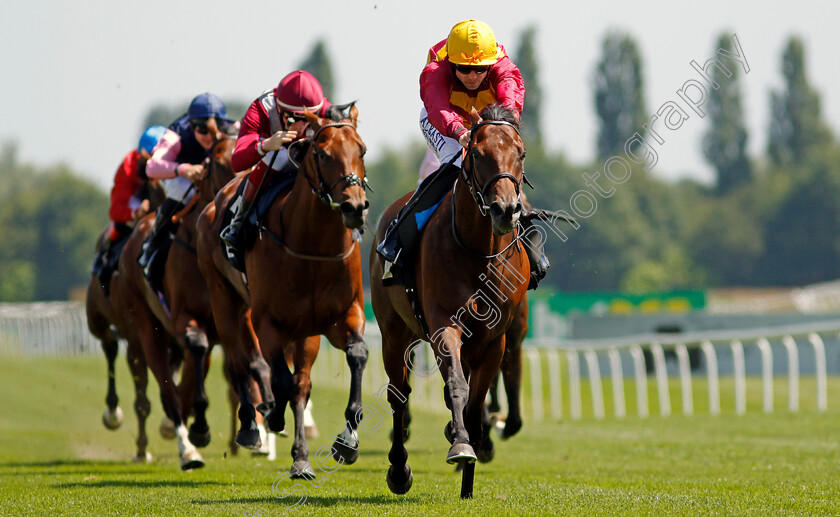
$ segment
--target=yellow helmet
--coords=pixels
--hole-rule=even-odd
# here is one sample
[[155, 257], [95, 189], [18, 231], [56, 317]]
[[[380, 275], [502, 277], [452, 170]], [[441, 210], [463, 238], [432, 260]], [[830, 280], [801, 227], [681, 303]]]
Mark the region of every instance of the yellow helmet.
[[457, 65], [486, 66], [495, 64], [501, 56], [501, 51], [497, 45], [495, 36], [491, 28], [486, 24], [478, 20], [470, 19], [458, 23], [451, 30], [446, 43], [446, 49], [450, 62]]

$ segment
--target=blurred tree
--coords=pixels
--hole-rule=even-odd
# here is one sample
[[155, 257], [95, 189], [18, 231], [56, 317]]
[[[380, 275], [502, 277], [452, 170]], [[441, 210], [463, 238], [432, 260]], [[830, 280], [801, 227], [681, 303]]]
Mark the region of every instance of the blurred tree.
[[[729, 78], [719, 67], [713, 67], [711, 73], [712, 79], [720, 86], [716, 89], [710, 88], [707, 106], [710, 126], [703, 139], [702, 143], [704, 156], [717, 171], [717, 189], [720, 194], [724, 194], [739, 186], [749, 183], [752, 178], [751, 164], [746, 153], [747, 135], [741, 98], [741, 66], [728, 66]], [[717, 48], [732, 52], [733, 48], [731, 37], [723, 33], [718, 39]]]
[[806, 73], [804, 43], [797, 37], [790, 37], [782, 58], [782, 72], [784, 79], [784, 91], [771, 93], [771, 120], [769, 133], [768, 154], [775, 165], [799, 165], [804, 163], [809, 154], [832, 140], [831, 132], [821, 117], [820, 96], [809, 83]]
[[647, 120], [644, 98], [642, 70], [642, 59], [636, 43], [628, 34], [612, 31], [603, 39], [603, 54], [597, 66], [594, 80], [596, 112], [600, 120], [597, 144], [598, 158], [605, 159], [624, 152], [625, 142], [637, 131], [641, 131], [643, 125]]
[[533, 149], [542, 152], [543, 144], [541, 125], [541, 119], [543, 99], [543, 95], [539, 80], [539, 60], [535, 46], [535, 42], [537, 30], [534, 24], [522, 30], [516, 56], [514, 60], [522, 75], [525, 83], [526, 93], [520, 127], [523, 140], [529, 150]]
[[0, 301], [64, 300], [73, 288], [86, 285], [89, 279], [89, 267], [94, 255], [95, 240], [107, 223], [108, 197], [91, 183], [78, 177], [65, 167], [61, 166], [40, 170], [16, 163], [14, 147], [5, 146], [0, 158], [0, 184], [12, 187], [0, 192], [0, 232], [4, 239], [4, 246], [0, 250]]
[[332, 100], [335, 92], [335, 85], [332, 67], [332, 63], [328, 53], [324, 39], [319, 39], [312, 48], [310, 52], [301, 62], [298, 66], [298, 69], [304, 70], [313, 74], [320, 81], [325, 96]]

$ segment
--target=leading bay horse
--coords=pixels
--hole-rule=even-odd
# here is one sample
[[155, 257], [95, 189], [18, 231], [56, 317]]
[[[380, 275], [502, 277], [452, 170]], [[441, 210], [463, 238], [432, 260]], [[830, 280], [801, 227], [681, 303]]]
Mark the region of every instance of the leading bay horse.
[[[122, 312], [130, 315], [132, 324], [139, 336], [145, 358], [159, 385], [163, 406], [167, 417], [174, 423], [182, 471], [202, 467], [204, 463], [195, 446], [206, 446], [211, 438], [206, 419], [207, 397], [204, 387], [204, 378], [209, 362], [210, 345], [219, 342], [212, 316], [207, 286], [197, 267], [195, 223], [202, 208], [214, 198], [215, 192], [234, 177], [229, 168], [212, 166], [221, 156], [230, 152], [233, 140], [222, 133], [211, 118], [208, 128], [216, 135], [210, 158], [205, 164], [205, 175], [195, 183], [196, 194], [182, 212], [170, 215], [180, 221], [167, 257], [162, 282], [163, 302], [147, 282], [137, 261], [144, 239], [151, 229], [154, 217], [145, 218], [135, 229], [126, 245], [120, 261], [119, 272], [125, 279], [126, 287], [124, 296], [115, 297], [115, 303]], [[175, 386], [169, 359], [169, 341], [174, 337], [187, 359], [180, 386]], [[188, 432], [185, 423], [193, 411], [195, 419]]]
[[[363, 339], [364, 319], [360, 248], [352, 230], [363, 226], [369, 204], [364, 191], [364, 155], [366, 148], [356, 130], [358, 109], [352, 104], [347, 119], [336, 106], [327, 120], [307, 112], [306, 125], [313, 135], [294, 144], [289, 151], [298, 172], [290, 191], [281, 192], [264, 215], [255, 244], [243, 252], [247, 285], [241, 273], [230, 265], [224, 255], [219, 237], [225, 211], [244, 177], [239, 177], [222, 189], [214, 205], [206, 207], [199, 221], [199, 263], [210, 288], [214, 314], [220, 333], [256, 340], [271, 368], [271, 386], [275, 400], [265, 400], [266, 421], [270, 430], [278, 432], [284, 429], [286, 404], [291, 403], [295, 423], [291, 473], [293, 477], [316, 477], [308, 458], [308, 448], [304, 431], [303, 413], [311, 391], [310, 371], [319, 350], [321, 335], [325, 335], [332, 345], [345, 352], [351, 375], [350, 395], [345, 413], [347, 424], [332, 446], [337, 461], [352, 463], [358, 457], [357, 414], [361, 407], [361, 383], [368, 352]], [[255, 336], [249, 336], [242, 326], [242, 320], [250, 307]], [[289, 369], [285, 353], [291, 354], [294, 374]], [[235, 373], [240, 375], [246, 365], [241, 363]]]
[[[473, 127], [461, 174], [425, 227], [412, 268], [416, 281], [416, 291], [398, 286], [384, 287], [380, 281], [384, 270], [383, 260], [375, 251], [371, 252], [370, 269], [372, 304], [382, 335], [383, 362], [390, 381], [388, 399], [393, 411], [393, 431], [386, 482], [393, 493], [403, 494], [410, 489], [414, 477], [406, 459], [404, 414], [410, 391], [408, 376], [413, 348], [423, 340], [430, 341], [445, 384], [444, 397], [453, 418], [444, 431], [452, 444], [446, 459], [450, 463], [463, 463], [461, 498], [472, 497], [476, 450], [481, 446], [483, 406], [488, 389], [499, 369], [505, 349], [505, 334], [525, 297], [530, 271], [526, 252], [515, 229], [522, 210], [520, 187], [523, 177], [525, 151], [514, 114], [506, 108], [491, 106], [482, 111], [481, 118], [473, 111]], [[409, 193], [389, 207], [381, 218], [372, 251], [382, 239], [389, 225], [409, 198]]]

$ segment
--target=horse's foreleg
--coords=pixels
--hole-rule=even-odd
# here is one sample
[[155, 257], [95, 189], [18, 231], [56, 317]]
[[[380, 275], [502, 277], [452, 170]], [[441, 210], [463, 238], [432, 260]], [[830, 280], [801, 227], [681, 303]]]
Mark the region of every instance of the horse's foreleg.
[[137, 451], [134, 457], [134, 462], [149, 462], [153, 459], [151, 455], [146, 449], [148, 442], [148, 438], [146, 432], [146, 421], [151, 409], [151, 404], [147, 397], [146, 393], [148, 382], [148, 374], [146, 361], [142, 351], [142, 346], [134, 340], [129, 340], [127, 350], [127, 360], [129, 368], [131, 372], [135, 388], [135, 398], [134, 407], [138, 422]]
[[272, 324], [263, 325], [259, 335], [261, 348], [267, 362], [271, 369], [271, 388], [274, 398], [273, 404], [265, 401], [260, 405], [260, 410], [263, 414], [269, 430], [278, 434], [285, 430], [285, 411], [287, 402], [291, 399], [294, 391], [294, 379], [286, 359], [285, 350], [286, 339]]
[[205, 388], [206, 363], [209, 357], [209, 343], [205, 332], [200, 328], [195, 320], [191, 320], [186, 329], [185, 336], [185, 342], [193, 361], [194, 379], [194, 388], [192, 401], [194, 420], [189, 429], [189, 440], [198, 447], [206, 447], [212, 439], [206, 417], [206, 412], [209, 402]]
[[470, 438], [463, 418], [469, 397], [469, 387], [462, 367], [460, 350], [461, 342], [461, 333], [458, 327], [450, 327], [440, 333], [437, 342], [432, 344], [435, 354], [439, 361], [441, 373], [445, 382], [444, 393], [445, 401], [452, 414], [452, 420], [445, 429], [445, 433], [452, 444], [446, 459], [449, 464], [462, 463], [472, 463], [476, 461], [476, 455], [470, 443]]
[[522, 423], [520, 399], [522, 367], [521, 348], [521, 343], [506, 350], [502, 366], [502, 371], [504, 382], [504, 387], [508, 402], [508, 413], [502, 433], [502, 439], [506, 439], [516, 434], [522, 428]]
[[[249, 449], [259, 449], [262, 444], [261, 438], [256, 421], [256, 412], [250, 394], [250, 378], [248, 374], [248, 367], [235, 360], [231, 360], [227, 362], [228, 368], [228, 373], [232, 388], [236, 393], [238, 397], [239, 406], [237, 414], [240, 422], [240, 429], [235, 438], [235, 443]], [[235, 432], [235, 421], [233, 427]]]
[[[483, 462], [490, 461], [494, 454], [493, 445], [489, 435], [490, 430], [488, 418], [485, 422], [484, 401], [488, 390], [499, 370], [504, 352], [504, 335], [486, 346], [480, 362], [474, 365], [470, 372], [469, 393], [469, 400], [466, 407], [466, 422], [471, 444], [474, 450], [478, 451], [478, 458]], [[466, 465], [462, 474], [462, 481], [461, 498], [472, 498], [475, 464], [471, 463]]]
[[107, 408], [102, 417], [103, 423], [105, 427], [111, 430], [116, 430], [121, 426], [124, 416], [122, 410], [118, 407], [119, 400], [116, 392], [115, 371], [115, 363], [118, 352], [119, 345], [117, 340], [113, 335], [109, 329], [106, 337], [101, 340], [101, 345], [106, 357], [108, 370], [108, 388], [106, 398], [106, 402]]
[[204, 463], [200, 455], [188, 437], [188, 432], [181, 416], [181, 407], [178, 390], [174, 382], [170, 368], [167, 350], [168, 337], [163, 334], [149, 318], [148, 322], [139, 328], [144, 355], [150, 368], [155, 376], [160, 388], [161, 399], [166, 416], [173, 422], [177, 438], [180, 457], [181, 469], [186, 470], [203, 467]]
[[407, 463], [408, 453], [404, 445], [407, 434], [406, 414], [408, 407], [408, 397], [411, 390], [408, 380], [407, 368], [403, 354], [398, 346], [396, 351], [383, 332], [383, 361], [390, 383], [386, 386], [387, 392], [387, 399], [392, 411], [392, 429], [391, 438], [392, 442], [388, 457], [391, 465], [388, 470], [386, 478], [389, 489], [396, 494], [406, 494], [413, 484], [413, 475], [410, 467]]
[[310, 374], [312, 365], [316, 359], [320, 344], [320, 336], [314, 336], [302, 341], [292, 343], [294, 352], [293, 359], [295, 368], [294, 381], [294, 391], [291, 401], [291, 405], [294, 416], [294, 442], [291, 450], [293, 461], [291, 472], [292, 478], [301, 478], [314, 479], [316, 474], [308, 458], [309, 450], [305, 434], [304, 411], [311, 392], [311, 379]]
[[[337, 437], [332, 448], [333, 457], [337, 460], [352, 465], [358, 458], [359, 441], [357, 432], [359, 412], [362, 406], [361, 402], [362, 394], [362, 376], [368, 357], [368, 351], [365, 343], [361, 336], [361, 332], [353, 331], [341, 336], [345, 341], [343, 345], [347, 361], [351, 374], [349, 398], [345, 412], [346, 426]], [[336, 337], [328, 335], [331, 342], [335, 344]]]

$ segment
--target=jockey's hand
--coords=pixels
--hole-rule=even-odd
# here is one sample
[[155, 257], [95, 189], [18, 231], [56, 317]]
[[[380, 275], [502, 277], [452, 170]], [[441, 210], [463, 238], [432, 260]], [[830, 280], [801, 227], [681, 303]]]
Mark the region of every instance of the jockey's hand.
[[297, 131], [289, 130], [281, 130], [278, 131], [268, 138], [262, 141], [262, 148], [264, 152], [272, 151], [276, 151], [281, 149], [283, 145], [294, 141], [297, 137]]
[[132, 215], [134, 220], [140, 219], [148, 213], [150, 209], [150, 203], [148, 199], [142, 201], [139, 207], [135, 209]]
[[467, 130], [460, 136], [458, 140], [461, 145], [466, 149], [469, 145], [470, 141], [471, 131]]
[[202, 177], [204, 169], [204, 165], [200, 164], [194, 164], [196, 165], [181, 166], [179, 173], [180, 176], [185, 178], [192, 182], [194, 182]]

